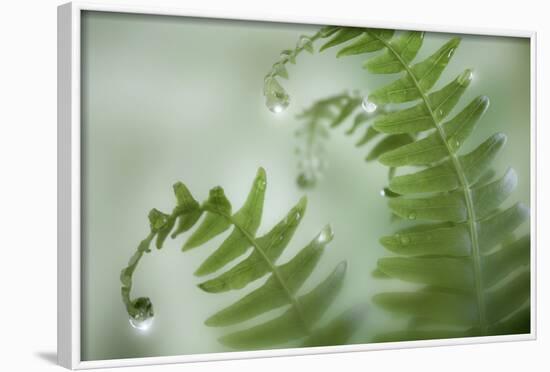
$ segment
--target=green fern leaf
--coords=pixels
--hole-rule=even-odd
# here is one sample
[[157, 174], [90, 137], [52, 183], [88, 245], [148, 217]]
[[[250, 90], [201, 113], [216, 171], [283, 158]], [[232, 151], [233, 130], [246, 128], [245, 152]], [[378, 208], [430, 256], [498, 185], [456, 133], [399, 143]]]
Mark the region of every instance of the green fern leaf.
[[368, 100], [376, 104], [412, 104], [376, 118], [372, 128], [385, 136], [410, 135], [411, 141], [376, 155], [380, 162], [392, 168], [418, 166], [420, 170], [397, 175], [390, 180], [388, 189], [398, 195], [387, 200], [394, 215], [411, 221], [424, 220], [427, 224], [415, 224], [392, 235], [381, 238], [382, 245], [399, 256], [379, 259], [376, 272], [378, 276], [387, 276], [427, 286], [416, 291], [378, 294], [373, 300], [389, 311], [407, 315], [413, 320], [407, 330], [380, 335], [377, 340], [425, 339], [529, 332], [529, 238], [505, 239], [529, 218], [529, 209], [518, 203], [503, 209], [502, 205], [509, 197], [517, 185], [517, 176], [512, 169], [494, 181], [493, 161], [506, 142], [506, 135], [495, 133], [466, 155], [461, 153], [462, 146], [470, 137], [490, 102], [484, 95], [474, 99], [451, 118], [447, 118], [455, 109], [472, 78], [472, 71], [468, 69], [440, 89], [432, 91], [461, 42], [458, 38], [451, 39], [426, 59], [414, 61], [422, 45], [422, 34], [417, 32], [402, 32], [394, 35], [384, 30], [365, 29], [354, 37], [338, 44], [343, 46], [338, 55], [354, 55], [378, 51], [382, 52], [368, 59], [363, 66], [374, 74], [401, 74], [395, 80], [371, 92]]
[[277, 79], [279, 78], [288, 79], [289, 75], [286, 67], [288, 63], [295, 64], [297, 58], [304, 50], [310, 53], [314, 53], [314, 44], [317, 40], [330, 37], [336, 34], [340, 39], [354, 36], [344, 36], [339, 33], [343, 30], [348, 34], [350, 30], [335, 26], [327, 26], [322, 28], [317, 32], [311, 36], [305, 35], [300, 36], [296, 44], [295, 48], [282, 50], [278, 61], [274, 63], [271, 69], [266, 75], [264, 79], [264, 86], [263, 91], [266, 101], [266, 105], [273, 113], [278, 113], [285, 109], [290, 103], [290, 97], [286, 91]]
[[[197, 203], [185, 185], [177, 183], [173, 186], [178, 204], [170, 215], [154, 209], [149, 214], [151, 232], [140, 244], [137, 250], [121, 273], [122, 299], [132, 320], [139, 321], [154, 315], [151, 301], [144, 296], [131, 301], [132, 276], [139, 262], [155, 237], [160, 248], [169, 234], [173, 238], [199, 224], [183, 247], [184, 251], [201, 246], [231, 228], [231, 231], [221, 244], [203, 263], [197, 270], [196, 275], [204, 275], [220, 271], [231, 262], [243, 256], [252, 248], [251, 253], [230, 269], [198, 285], [204, 292], [215, 293], [241, 289], [254, 281], [267, 276], [266, 282], [231, 305], [210, 316], [205, 322], [206, 326], [223, 327], [242, 323], [274, 309], [286, 307], [284, 314], [269, 321], [228, 334], [220, 338], [220, 342], [230, 347], [251, 349], [287, 343], [294, 340], [310, 343], [329, 342], [340, 343], [351, 337], [350, 318], [358, 320], [365, 314], [357, 310], [352, 314], [337, 318], [324, 326], [317, 325], [324, 313], [333, 302], [342, 286], [346, 271], [346, 262], [341, 262], [327, 278], [308, 293], [299, 295], [300, 288], [310, 276], [320, 260], [326, 245], [332, 241], [333, 235], [330, 226], [326, 225], [313, 240], [285, 263], [279, 264], [277, 260], [290, 242], [306, 210], [306, 199], [302, 198], [279, 223], [263, 236], [255, 237], [261, 222], [267, 180], [265, 171], [260, 167], [244, 204], [235, 214], [222, 188], [217, 186], [211, 190], [208, 199], [202, 204]], [[205, 217], [198, 223], [203, 213]]]

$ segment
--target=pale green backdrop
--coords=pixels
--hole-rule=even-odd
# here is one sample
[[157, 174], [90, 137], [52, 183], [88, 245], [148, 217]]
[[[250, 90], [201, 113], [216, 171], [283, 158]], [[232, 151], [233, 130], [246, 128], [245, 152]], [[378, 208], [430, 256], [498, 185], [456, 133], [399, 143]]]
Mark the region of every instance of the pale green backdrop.
[[[291, 80], [283, 83], [292, 97], [289, 110], [275, 116], [264, 107], [262, 92], [263, 77], [283, 50], [294, 46], [299, 35], [315, 33], [317, 26], [199, 19], [176, 17], [85, 12], [82, 18], [83, 223], [82, 358], [88, 360], [202, 353], [228, 350], [215, 342], [221, 331], [202, 326], [206, 317], [242, 295], [243, 291], [216, 295], [202, 293], [195, 285], [200, 281], [191, 274], [221, 240], [217, 240], [186, 254], [179, 252], [183, 239], [168, 242], [163, 249], [146, 256], [135, 273], [133, 296], [151, 296], [157, 314], [152, 328], [143, 334], [130, 327], [120, 296], [119, 273], [148, 231], [147, 212], [153, 207], [170, 212], [174, 204], [171, 186], [177, 180], [185, 182], [198, 199], [203, 200], [212, 186], [222, 185], [235, 206], [242, 204], [258, 166], [267, 168], [268, 184], [261, 234], [277, 222], [304, 193], [296, 187], [295, 130], [298, 126], [294, 115], [315, 99], [350, 89], [366, 91], [388, 81], [388, 77], [368, 75], [361, 67], [364, 56], [336, 59], [334, 50], [318, 55], [301, 54], [296, 65], [289, 68]], [[310, 288], [340, 260], [348, 260], [349, 266], [345, 287], [328, 315], [371, 297], [373, 293], [401, 283], [375, 280], [370, 275], [378, 258], [385, 254], [377, 239], [395, 229], [379, 191], [386, 181], [386, 168], [363, 161], [365, 150], [358, 151], [342, 129], [334, 132], [327, 148], [330, 164], [325, 177], [316, 189], [307, 192], [310, 203], [305, 217], [281, 262], [304, 246], [328, 221], [332, 224], [336, 237], [304, 289]], [[490, 96], [491, 106], [468, 145], [472, 147], [496, 131], [507, 133], [509, 142], [497, 161], [497, 169], [515, 168], [521, 180], [518, 189], [509, 202], [520, 200], [529, 204], [529, 130], [530, 52], [528, 39], [464, 35], [460, 48], [440, 80], [439, 87], [469, 66], [475, 69], [475, 78], [459, 107], [481, 93]], [[367, 342], [379, 329], [397, 328], [400, 324], [370, 305], [367, 319], [352, 342]], [[433, 52], [449, 35], [428, 33], [418, 59]]]

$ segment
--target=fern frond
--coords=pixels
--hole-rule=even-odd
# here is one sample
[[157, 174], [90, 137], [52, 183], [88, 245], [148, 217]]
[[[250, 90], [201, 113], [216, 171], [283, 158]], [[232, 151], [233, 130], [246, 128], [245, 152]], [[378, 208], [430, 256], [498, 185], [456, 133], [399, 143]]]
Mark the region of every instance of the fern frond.
[[324, 156], [324, 143], [329, 137], [329, 129], [338, 126], [350, 116], [360, 104], [361, 100], [357, 95], [353, 94], [344, 93], [317, 101], [312, 106], [296, 116], [297, 119], [305, 120], [303, 126], [295, 132], [296, 136], [302, 143], [296, 148], [296, 152], [300, 160], [298, 161], [299, 174], [297, 178], [297, 184], [303, 188], [309, 188], [314, 187], [321, 176], [326, 166], [326, 160]]
[[327, 26], [322, 28], [316, 33], [310, 36], [306, 35], [301, 35], [298, 40], [294, 49], [284, 49], [281, 53], [278, 61], [274, 63], [271, 69], [266, 75], [264, 79], [264, 86], [263, 91], [266, 101], [266, 105], [273, 113], [278, 113], [287, 108], [290, 102], [290, 97], [278, 80], [278, 78], [288, 79], [287, 63], [296, 64], [296, 59], [304, 50], [310, 53], [314, 52], [314, 44], [316, 40], [329, 37], [336, 32], [340, 28], [333, 26]]
[[208, 293], [218, 293], [240, 289], [257, 280], [267, 276], [266, 282], [231, 305], [215, 313], [205, 321], [206, 326], [223, 327], [238, 324], [255, 318], [269, 311], [285, 307], [286, 311], [281, 315], [269, 321], [228, 334], [219, 339], [221, 343], [234, 348], [259, 348], [300, 340], [308, 344], [319, 344], [325, 341], [331, 344], [347, 341], [355, 328], [349, 323], [360, 320], [356, 310], [337, 319], [325, 326], [318, 326], [322, 316], [334, 300], [343, 284], [346, 271], [346, 262], [340, 262], [328, 277], [308, 293], [299, 294], [300, 288], [313, 272], [333, 234], [329, 225], [323, 228], [313, 240], [288, 261], [281, 264], [277, 261], [291, 240], [305, 213], [307, 201], [303, 197], [279, 223], [264, 235], [256, 236], [261, 222], [266, 186], [266, 173], [260, 167], [244, 205], [235, 213], [221, 186], [211, 189], [208, 199], [201, 204], [196, 201], [183, 183], [175, 183], [174, 190], [178, 204], [170, 215], [154, 209], [149, 215], [151, 231], [121, 274], [123, 301], [132, 320], [137, 321], [153, 316], [152, 302], [145, 296], [131, 301], [132, 276], [143, 254], [150, 251], [149, 247], [155, 236], [157, 248], [161, 249], [168, 234], [174, 238], [198, 225], [182, 247], [183, 252], [199, 247], [231, 229], [224, 241], [198, 268], [194, 275], [201, 276], [218, 272], [231, 262], [245, 256], [240, 262], [213, 278], [198, 284], [199, 288]]
[[[372, 108], [365, 108], [364, 101], [359, 92], [355, 91], [350, 93], [346, 92], [315, 101], [312, 105], [301, 112], [296, 118], [303, 121], [302, 127], [295, 132], [300, 143], [296, 150], [299, 160], [298, 164], [299, 174], [297, 178], [297, 184], [302, 188], [313, 188], [322, 176], [327, 163], [324, 151], [324, 144], [329, 137], [329, 132], [334, 129], [338, 129], [347, 121], [351, 121], [351, 126], [345, 131], [345, 135], [350, 136], [361, 130], [365, 131], [356, 143], [356, 147], [360, 148], [364, 146], [376, 137], [381, 134], [370, 125], [373, 119], [391, 111], [385, 106], [376, 106]], [[382, 154], [402, 144], [411, 142], [409, 135], [383, 135], [381, 140], [366, 156], [366, 161], [376, 160]]]
[[395, 176], [390, 180], [389, 190], [399, 195], [388, 200], [390, 208], [397, 216], [413, 221], [424, 220], [429, 224], [416, 225], [381, 239], [381, 244], [397, 255], [379, 260], [376, 273], [426, 286], [414, 292], [380, 293], [373, 300], [389, 311], [408, 315], [412, 320], [407, 331], [381, 335], [380, 340], [433, 338], [520, 333], [528, 333], [530, 329], [529, 308], [530, 285], [528, 236], [509, 242], [504, 238], [529, 218], [529, 210], [520, 203], [502, 210], [502, 204], [516, 187], [517, 177], [511, 169], [499, 179], [492, 181], [491, 164], [506, 141], [506, 135], [495, 133], [467, 154], [460, 151], [489, 105], [489, 99], [483, 95], [474, 99], [452, 118], [448, 119], [472, 79], [472, 71], [468, 69], [440, 89], [432, 90], [461, 42], [454, 37], [423, 61], [414, 61], [422, 45], [423, 33], [415, 31], [396, 33], [391, 30], [339, 30], [326, 44], [325, 48], [345, 44], [337, 53], [338, 57], [381, 51], [367, 60], [363, 67], [374, 74], [401, 74], [396, 80], [373, 91], [367, 99], [376, 104], [409, 104], [375, 119], [373, 126], [376, 131], [392, 136], [413, 134], [410, 143], [403, 143], [378, 155], [380, 162], [393, 168], [417, 166], [422, 170]]

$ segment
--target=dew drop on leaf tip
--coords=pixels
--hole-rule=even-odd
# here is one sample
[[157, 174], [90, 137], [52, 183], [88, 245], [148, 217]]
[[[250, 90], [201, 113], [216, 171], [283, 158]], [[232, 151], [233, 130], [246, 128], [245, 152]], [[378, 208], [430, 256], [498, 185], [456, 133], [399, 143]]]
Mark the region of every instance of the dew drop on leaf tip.
[[274, 94], [273, 95], [269, 95], [266, 99], [266, 105], [269, 110], [274, 113], [277, 114], [282, 112], [289, 106], [290, 100], [288, 95]]
[[154, 318], [153, 316], [147, 317], [142, 318], [140, 317], [135, 318], [130, 316], [129, 318], [129, 322], [133, 328], [137, 329], [141, 331], [146, 331], [151, 328], [152, 324], [153, 324]]
[[141, 331], [146, 331], [151, 328], [154, 320], [154, 313], [153, 306], [149, 298], [145, 297], [141, 297], [133, 301], [132, 305], [136, 312], [132, 315], [129, 316], [129, 322], [132, 327]]
[[326, 244], [332, 240], [334, 235], [334, 233], [330, 225], [326, 225], [320, 232], [316, 238], [316, 242], [320, 244]]
[[471, 69], [467, 69], [459, 76], [457, 80], [459, 85], [466, 86], [471, 82], [474, 76], [473, 72]]
[[365, 112], [371, 114], [369, 113], [373, 113], [376, 111], [378, 107], [377, 106], [374, 102], [368, 100], [368, 97], [365, 97], [362, 102], [362, 107]]

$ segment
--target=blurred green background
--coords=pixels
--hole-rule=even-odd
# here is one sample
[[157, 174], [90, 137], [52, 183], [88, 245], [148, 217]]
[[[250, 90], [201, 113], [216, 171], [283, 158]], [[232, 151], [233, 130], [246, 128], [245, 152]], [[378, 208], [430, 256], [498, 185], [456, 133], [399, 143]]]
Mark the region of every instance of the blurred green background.
[[[175, 204], [171, 186], [178, 180], [185, 182], [198, 200], [205, 199], [211, 187], [221, 184], [235, 207], [242, 205], [258, 166], [267, 170], [268, 183], [261, 234], [280, 220], [305, 192], [296, 187], [295, 131], [298, 124], [295, 114], [316, 99], [355, 88], [365, 93], [393, 77], [368, 75], [361, 67], [364, 56], [336, 59], [334, 50], [318, 55], [300, 54], [297, 65], [289, 68], [290, 80], [282, 82], [291, 96], [291, 106], [278, 116], [266, 110], [262, 94], [263, 78], [282, 50], [293, 47], [301, 34], [313, 34], [317, 26], [94, 12], [82, 13], [82, 143], [83, 147], [82, 358], [88, 360], [175, 355], [227, 351], [215, 341], [222, 331], [202, 325], [206, 317], [242, 296], [248, 289], [215, 295], [201, 292], [192, 273], [224, 237], [183, 255], [179, 249], [185, 238], [167, 242], [164, 249], [145, 256], [134, 275], [133, 297], [151, 296], [157, 316], [151, 329], [144, 333], [131, 328], [120, 295], [119, 273], [148, 231], [147, 213], [153, 206], [169, 213]], [[347, 260], [349, 265], [345, 287], [325, 318], [384, 289], [403, 287], [401, 282], [374, 280], [370, 275], [378, 259], [386, 254], [377, 239], [397, 228], [398, 224], [390, 224], [390, 213], [378, 191], [386, 184], [386, 168], [363, 160], [366, 152], [353, 147], [356, 140], [343, 135], [344, 126], [333, 132], [327, 147], [329, 166], [320, 185], [308, 192], [309, 208], [281, 263], [301, 249], [327, 223], [332, 223], [336, 236], [311, 278], [305, 283], [304, 291], [320, 281], [340, 260]], [[507, 205], [519, 200], [529, 204], [530, 108], [530, 48], [528, 39], [463, 35], [463, 42], [435, 88], [440, 87], [468, 67], [475, 68], [475, 78], [457, 109], [482, 93], [491, 98], [491, 106], [464, 150], [468, 150], [498, 130], [508, 134], [508, 143], [495, 165], [500, 173], [511, 165], [520, 177], [519, 187]], [[370, 305], [367, 320], [351, 342], [366, 342], [379, 330], [400, 327], [400, 322]], [[428, 56], [451, 36], [429, 32], [417, 59]]]

